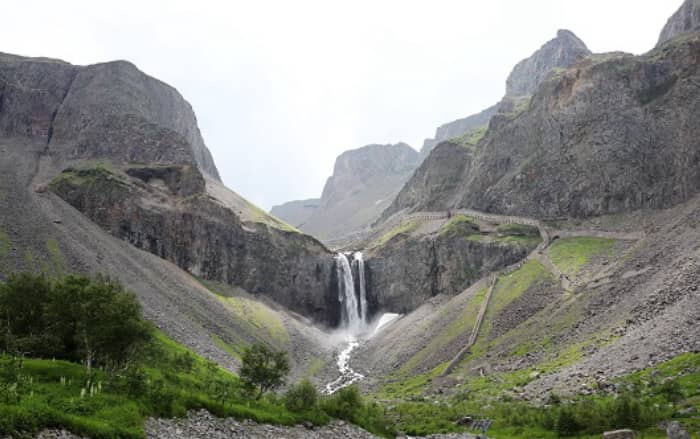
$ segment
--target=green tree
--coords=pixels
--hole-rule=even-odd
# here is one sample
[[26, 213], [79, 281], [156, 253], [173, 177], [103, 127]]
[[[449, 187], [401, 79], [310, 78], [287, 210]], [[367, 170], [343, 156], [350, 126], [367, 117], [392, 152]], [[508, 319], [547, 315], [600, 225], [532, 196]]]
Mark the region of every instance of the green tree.
[[24, 273], [26, 274], [11, 275], [5, 284], [0, 284], [0, 318], [2, 322], [2, 349], [13, 354], [20, 353], [25, 353], [36, 356], [46, 355], [51, 356], [54, 344], [48, 340], [47, 323], [45, 316], [45, 305], [51, 292], [51, 283], [43, 276]]
[[316, 406], [318, 395], [317, 390], [309, 380], [304, 380], [290, 388], [285, 396], [285, 404], [288, 410], [295, 412], [302, 412], [310, 410]]
[[273, 351], [261, 344], [255, 344], [245, 350], [242, 359], [242, 366], [240, 370], [240, 376], [245, 388], [252, 392], [257, 392], [256, 399], [258, 399], [266, 392], [274, 389], [284, 384], [285, 377], [289, 371], [289, 365], [286, 352], [282, 351]]
[[47, 311], [52, 331], [61, 338], [66, 354], [74, 359], [79, 358], [83, 360], [90, 378], [93, 365], [97, 364], [110, 368], [126, 365], [134, 356], [151, 338], [152, 328], [141, 316], [141, 307], [133, 293], [126, 292], [120, 284], [107, 278], [99, 277], [92, 279], [82, 276], [69, 276], [55, 284], [48, 302]]

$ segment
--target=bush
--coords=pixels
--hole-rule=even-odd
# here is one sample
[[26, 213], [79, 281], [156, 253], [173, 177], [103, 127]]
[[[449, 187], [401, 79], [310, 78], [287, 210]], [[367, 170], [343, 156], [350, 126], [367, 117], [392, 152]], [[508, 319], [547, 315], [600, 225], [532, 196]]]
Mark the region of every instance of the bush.
[[318, 394], [316, 388], [308, 380], [304, 380], [289, 389], [285, 397], [285, 405], [287, 409], [293, 412], [301, 412], [308, 411], [314, 408], [317, 404]]
[[329, 398], [324, 401], [323, 408], [326, 413], [333, 417], [349, 421], [353, 421], [356, 414], [364, 406], [361, 394], [357, 386], [353, 385], [340, 389]]

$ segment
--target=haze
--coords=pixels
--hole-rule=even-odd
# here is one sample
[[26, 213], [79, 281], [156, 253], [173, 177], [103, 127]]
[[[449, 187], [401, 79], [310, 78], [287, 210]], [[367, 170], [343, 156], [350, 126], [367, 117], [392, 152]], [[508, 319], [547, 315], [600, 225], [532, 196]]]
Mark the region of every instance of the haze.
[[498, 101], [504, 92], [505, 78], [517, 61], [528, 56], [563, 28], [572, 30], [595, 52], [621, 50], [640, 54], [652, 48], [665, 21], [678, 7], [681, 1], [649, 0], [593, 0], [581, 2], [555, 0], [447, 1], [415, 2], [375, 1], [342, 2], [320, 1], [234, 1], [230, 2], [180, 1], [124, 1], [107, 5], [89, 1], [34, 2], [7, 2], [3, 6], [3, 25], [0, 29], [1, 51], [30, 56], [49, 56], [80, 65], [126, 58], [147, 73], [175, 86], [194, 107], [201, 129], [226, 184], [263, 208], [294, 199], [318, 197], [339, 153], [371, 143], [407, 142], [417, 150], [438, 125], [474, 113]]

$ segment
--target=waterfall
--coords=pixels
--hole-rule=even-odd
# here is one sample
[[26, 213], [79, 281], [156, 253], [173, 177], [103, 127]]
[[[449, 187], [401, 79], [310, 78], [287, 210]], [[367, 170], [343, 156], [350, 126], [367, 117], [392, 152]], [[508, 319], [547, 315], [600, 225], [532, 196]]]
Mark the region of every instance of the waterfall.
[[362, 321], [360, 315], [351, 267], [348, 259], [346, 255], [342, 253], [338, 253], [336, 257], [336, 266], [338, 281], [338, 286], [339, 300], [341, 304], [341, 322], [343, 327], [347, 328], [353, 333], [357, 333], [360, 329]]
[[[352, 264], [346, 254], [340, 253], [336, 254], [336, 266], [338, 282], [338, 298], [341, 305], [341, 327], [349, 329], [351, 333], [356, 334], [364, 330], [368, 322], [368, 308], [365, 279], [365, 267], [362, 252], [355, 252], [352, 256]], [[359, 285], [356, 287], [353, 272], [355, 268]]]
[[359, 282], [360, 302], [360, 315], [362, 320], [365, 325], [368, 321], [367, 304], [366, 288], [365, 277], [365, 269], [363, 257], [363, 253], [358, 251], [353, 254], [354, 262], [357, 266]]

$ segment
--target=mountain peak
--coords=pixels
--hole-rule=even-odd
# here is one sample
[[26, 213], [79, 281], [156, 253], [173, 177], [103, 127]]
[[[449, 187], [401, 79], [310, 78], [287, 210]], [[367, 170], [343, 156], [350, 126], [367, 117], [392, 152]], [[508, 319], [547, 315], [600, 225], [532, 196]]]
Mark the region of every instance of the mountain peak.
[[669, 18], [660, 35], [657, 45], [657, 47], [683, 33], [700, 30], [700, 0], [686, 0], [676, 12]]
[[531, 95], [537, 86], [553, 68], [566, 68], [578, 59], [591, 54], [585, 43], [570, 30], [562, 29], [557, 32], [557, 37], [549, 41], [529, 57], [518, 63], [509, 76], [506, 83], [506, 97]]

